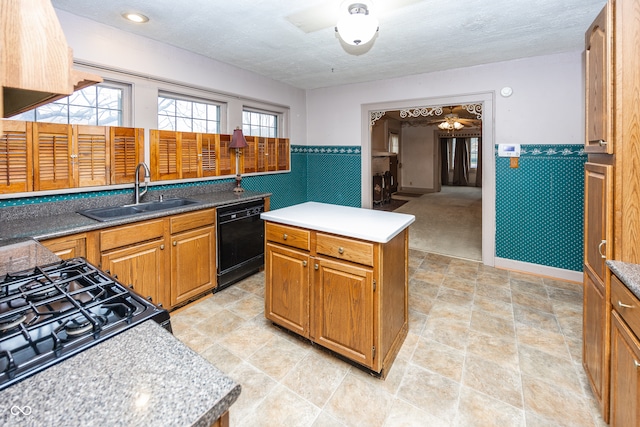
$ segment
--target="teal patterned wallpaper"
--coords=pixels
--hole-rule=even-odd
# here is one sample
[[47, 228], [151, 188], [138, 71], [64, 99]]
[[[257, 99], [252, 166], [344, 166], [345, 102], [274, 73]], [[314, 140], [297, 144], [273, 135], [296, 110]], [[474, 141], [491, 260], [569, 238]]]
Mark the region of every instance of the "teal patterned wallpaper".
[[583, 208], [584, 164], [587, 158], [582, 145], [522, 145], [518, 168], [510, 168], [510, 159], [497, 157], [496, 146], [496, 256], [502, 258], [576, 271], [582, 271], [583, 247]]
[[302, 151], [307, 153], [307, 200], [356, 207], [361, 207], [361, 148], [350, 146], [333, 146], [331, 147], [301, 147]]

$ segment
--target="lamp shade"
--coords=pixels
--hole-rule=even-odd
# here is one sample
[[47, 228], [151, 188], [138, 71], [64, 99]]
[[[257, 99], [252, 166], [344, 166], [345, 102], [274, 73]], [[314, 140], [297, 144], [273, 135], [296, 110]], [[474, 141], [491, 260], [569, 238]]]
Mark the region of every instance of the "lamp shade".
[[363, 4], [354, 4], [349, 7], [349, 13], [341, 17], [337, 24], [336, 29], [341, 39], [348, 44], [353, 45], [358, 45], [367, 43], [373, 38], [378, 30], [378, 20], [373, 16], [369, 14], [367, 7]]
[[240, 128], [236, 128], [233, 133], [231, 142], [229, 146], [229, 148], [233, 148], [238, 149], [248, 147], [248, 145], [241, 129]]

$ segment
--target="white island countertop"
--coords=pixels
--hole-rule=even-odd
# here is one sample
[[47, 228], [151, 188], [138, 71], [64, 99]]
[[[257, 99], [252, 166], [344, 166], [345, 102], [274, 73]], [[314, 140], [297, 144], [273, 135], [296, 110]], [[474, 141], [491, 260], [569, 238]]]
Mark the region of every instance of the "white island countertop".
[[415, 221], [415, 216], [407, 214], [398, 213], [314, 202], [306, 202], [301, 204], [262, 213], [261, 216], [263, 220], [325, 232], [375, 242], [386, 243]]

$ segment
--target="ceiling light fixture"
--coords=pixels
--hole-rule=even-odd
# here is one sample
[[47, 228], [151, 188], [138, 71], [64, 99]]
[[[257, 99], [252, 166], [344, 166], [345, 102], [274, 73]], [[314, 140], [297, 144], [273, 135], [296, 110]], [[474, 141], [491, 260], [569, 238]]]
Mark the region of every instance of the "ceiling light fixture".
[[368, 5], [364, 3], [350, 3], [347, 8], [347, 13], [339, 19], [335, 30], [339, 35], [342, 40], [348, 44], [357, 46], [369, 42], [375, 36], [378, 31], [378, 20], [374, 16], [370, 14]]
[[123, 17], [128, 20], [137, 23], [144, 23], [149, 21], [148, 17], [140, 13], [134, 12], [126, 12], [122, 14]]
[[452, 117], [446, 117], [446, 121], [444, 121], [437, 126], [442, 130], [447, 130], [447, 132], [449, 132], [457, 130], [461, 130], [464, 126], [464, 125], [457, 121]]

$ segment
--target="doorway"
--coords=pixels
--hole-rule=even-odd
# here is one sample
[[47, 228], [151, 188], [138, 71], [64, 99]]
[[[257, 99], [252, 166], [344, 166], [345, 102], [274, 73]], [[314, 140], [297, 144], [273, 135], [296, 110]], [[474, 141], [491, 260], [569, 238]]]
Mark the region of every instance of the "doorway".
[[[426, 107], [477, 104], [482, 105], [482, 122], [481, 137], [483, 141], [481, 152], [483, 168], [482, 173], [481, 201], [482, 231], [481, 256], [483, 264], [493, 266], [495, 262], [495, 172], [493, 116], [494, 92], [454, 96], [439, 98], [429, 98], [414, 100], [404, 100], [362, 105], [362, 112], [362, 206], [372, 208], [371, 175], [372, 144], [371, 135], [371, 130], [374, 123], [388, 111], [396, 110], [417, 109]], [[401, 171], [401, 181], [406, 178]]]

